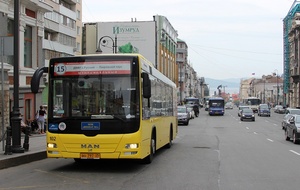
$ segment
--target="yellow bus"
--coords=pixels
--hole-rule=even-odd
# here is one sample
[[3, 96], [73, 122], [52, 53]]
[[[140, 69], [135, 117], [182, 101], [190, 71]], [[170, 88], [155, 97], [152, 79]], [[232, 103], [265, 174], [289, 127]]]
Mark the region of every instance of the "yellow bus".
[[[33, 93], [38, 93], [40, 80], [44, 73], [48, 73], [48, 92], [47, 137], [47, 158], [73, 158], [76, 162], [85, 159], [136, 159], [146, 163], [151, 163], [156, 151], [163, 147], [171, 147], [172, 143], [178, 132], [177, 117], [177, 95], [175, 83], [161, 73], [148, 61], [140, 54], [99, 54], [79, 56], [54, 58], [50, 60], [49, 67], [38, 68], [32, 77], [31, 88]], [[151, 107], [158, 101], [164, 102], [164, 108], [159, 109]]]

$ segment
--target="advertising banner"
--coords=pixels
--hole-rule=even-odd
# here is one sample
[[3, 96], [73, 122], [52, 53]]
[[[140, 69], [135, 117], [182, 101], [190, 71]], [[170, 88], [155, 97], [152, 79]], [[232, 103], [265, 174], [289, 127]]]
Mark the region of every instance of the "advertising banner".
[[98, 30], [97, 39], [97, 47], [101, 49], [102, 53], [113, 53], [115, 48], [117, 53], [139, 53], [143, 55], [147, 59], [151, 62], [155, 64], [155, 50], [156, 46], [155, 39], [155, 21], [148, 21], [146, 22], [113, 22], [97, 23]]

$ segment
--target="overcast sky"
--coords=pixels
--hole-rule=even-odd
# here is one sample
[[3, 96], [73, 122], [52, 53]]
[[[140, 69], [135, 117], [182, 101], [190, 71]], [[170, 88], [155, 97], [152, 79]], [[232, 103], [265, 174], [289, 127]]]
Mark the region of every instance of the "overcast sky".
[[166, 17], [178, 33], [178, 38], [185, 41], [188, 46], [188, 60], [200, 77], [219, 79], [238, 78], [248, 78], [253, 76], [259, 78], [263, 75], [267, 75], [277, 71], [278, 75], [283, 73], [283, 18], [286, 16], [295, 0], [196, 0], [154, 0], [150, 1], [132, 0], [82, 0], [82, 12], [83, 22], [102, 22], [125, 21], [131, 21], [131, 18], [135, 18], [139, 21], [153, 21], [153, 15], [161, 15]]

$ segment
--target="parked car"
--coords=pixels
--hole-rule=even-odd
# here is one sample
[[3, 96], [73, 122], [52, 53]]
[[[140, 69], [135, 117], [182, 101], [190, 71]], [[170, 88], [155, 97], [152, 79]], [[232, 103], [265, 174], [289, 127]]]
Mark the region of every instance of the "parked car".
[[274, 108], [274, 112], [276, 113], [283, 114], [286, 112], [285, 108], [281, 105], [276, 105]]
[[270, 117], [271, 116], [270, 109], [268, 105], [269, 104], [260, 104], [258, 108], [258, 116], [266, 116]]
[[183, 124], [187, 125], [189, 124], [190, 116], [189, 112], [186, 106], [178, 106], [177, 109], [177, 116], [178, 124]]
[[246, 119], [250, 120], [255, 121], [255, 115], [252, 109], [248, 108], [246, 109], [242, 109], [240, 119], [242, 121]]
[[300, 115], [300, 109], [294, 108], [288, 108], [285, 110], [285, 114], [293, 114]]
[[287, 123], [289, 122], [289, 119], [294, 115], [290, 114], [286, 114], [283, 119], [282, 124], [282, 129], [285, 130], [286, 130]]
[[248, 106], [239, 106], [238, 114], [239, 118], [241, 115], [241, 111], [244, 109], [250, 109], [250, 107]]
[[285, 132], [285, 138], [288, 142], [291, 138], [294, 144], [298, 144], [300, 140], [300, 115], [294, 115], [288, 120]]

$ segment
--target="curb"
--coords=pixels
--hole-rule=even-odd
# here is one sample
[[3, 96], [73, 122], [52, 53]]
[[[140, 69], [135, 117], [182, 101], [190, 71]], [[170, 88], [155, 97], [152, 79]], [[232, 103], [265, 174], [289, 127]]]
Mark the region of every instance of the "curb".
[[39, 151], [41, 152], [37, 152], [30, 154], [25, 154], [20, 156], [14, 157], [8, 159], [0, 160], [0, 169], [3, 169], [16, 166], [23, 164], [24, 164], [40, 160], [47, 158], [47, 156], [46, 151]]

